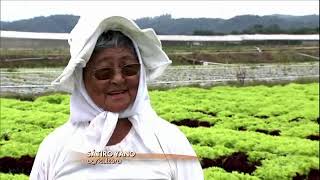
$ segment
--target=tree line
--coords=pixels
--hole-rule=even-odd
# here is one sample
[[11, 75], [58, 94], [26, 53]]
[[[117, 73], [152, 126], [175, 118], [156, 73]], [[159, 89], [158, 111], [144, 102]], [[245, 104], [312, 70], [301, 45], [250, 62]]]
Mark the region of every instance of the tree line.
[[[246, 15], [236, 16], [230, 19], [212, 18], [174, 18], [169, 14], [153, 17], [147, 17], [136, 19], [135, 21], [142, 29], [147, 28], [152, 28], [160, 35], [211, 35], [234, 34], [253, 34], [257, 33], [270, 34], [286, 33], [291, 34], [308, 34], [319, 33], [319, 15], [294, 16], [286, 15], [270, 15], [266, 16]], [[1, 30], [14, 31], [39, 32], [69, 33], [78, 21], [79, 16], [69, 15], [51, 15], [53, 16], [42, 17], [44, 16], [10, 22], [0, 21], [0, 25]]]
[[234, 30], [229, 33], [216, 32], [208, 30], [197, 30], [193, 31], [193, 35], [226, 35], [230, 34], [234, 35], [243, 34], [319, 34], [319, 27], [312, 28], [308, 27], [293, 28], [289, 29], [284, 29], [280, 28], [280, 26], [276, 24], [273, 24], [269, 26], [265, 26], [260, 24], [255, 24], [255, 25], [248, 28], [244, 30], [240, 31]]

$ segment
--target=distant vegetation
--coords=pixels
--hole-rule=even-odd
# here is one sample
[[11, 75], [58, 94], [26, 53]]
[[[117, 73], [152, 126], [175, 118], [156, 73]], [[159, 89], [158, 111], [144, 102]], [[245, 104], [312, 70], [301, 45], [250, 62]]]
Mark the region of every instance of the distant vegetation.
[[70, 32], [78, 21], [79, 17], [80, 16], [66, 15], [51, 15], [53, 16], [44, 17], [42, 16], [29, 19], [21, 20], [10, 22], [5, 22], [1, 21], [1, 30], [19, 31], [30, 32], [44, 32], [63, 33]]
[[239, 31], [235, 30], [230, 33], [225, 33], [217, 32], [206, 30], [195, 30], [193, 33], [193, 35], [222, 35], [231, 34], [235, 35], [240, 34], [319, 34], [319, 27], [314, 28], [304, 27], [296, 29], [292, 29], [284, 30], [286, 29], [281, 29], [279, 25], [275, 24], [273, 24], [269, 26], [266, 27], [260, 24], [256, 24], [242, 31]]
[[[273, 33], [304, 34], [319, 33], [319, 15], [296, 16], [282, 15], [273, 15], [263, 16], [247, 15], [237, 16], [229, 19], [211, 18], [183, 18], [175, 19], [170, 15], [160, 15], [162, 16], [141, 18], [134, 21], [142, 28], [153, 28], [160, 35], [190, 35], [194, 34], [201, 35], [236, 34], [243, 33], [251, 34], [256, 33], [264, 33], [268, 34]], [[10, 22], [5, 22], [1, 21], [1, 30], [23, 31], [32, 32], [46, 32], [69, 33], [78, 21], [79, 16], [67, 15], [53, 15], [46, 17], [38, 17]]]

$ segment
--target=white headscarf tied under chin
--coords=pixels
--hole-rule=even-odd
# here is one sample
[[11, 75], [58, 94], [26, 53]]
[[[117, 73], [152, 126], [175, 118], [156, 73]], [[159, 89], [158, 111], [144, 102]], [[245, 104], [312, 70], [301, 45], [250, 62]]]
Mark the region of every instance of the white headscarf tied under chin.
[[[158, 77], [171, 62], [167, 56], [162, 50], [160, 41], [152, 29], [141, 30], [134, 22], [123, 17], [117, 16], [106, 18], [80, 18], [79, 22], [71, 32], [71, 36], [69, 40], [71, 57], [69, 63], [62, 73], [52, 84], [62, 90], [72, 92], [70, 107], [70, 120], [73, 124], [82, 123], [86, 123], [90, 124], [85, 133], [85, 146], [89, 148], [102, 149], [104, 148], [112, 135], [119, 118], [129, 118], [129, 119], [138, 135], [139, 135], [150, 152], [161, 152], [155, 132], [154, 124], [160, 119], [152, 108], [150, 104], [146, 80]], [[100, 35], [109, 30], [120, 31], [132, 40], [135, 49], [141, 66], [138, 90], [135, 102], [122, 112], [116, 113], [105, 111], [96, 105], [88, 95], [85, 88], [82, 76], [82, 70], [88, 62], [91, 56], [97, 40]]]
[[157, 37], [153, 29], [141, 29], [132, 21], [120, 16], [113, 16], [108, 18], [102, 17], [81, 17], [79, 21], [70, 34], [70, 38], [68, 40], [70, 47], [71, 58], [67, 66], [58, 78], [51, 83], [58, 88], [65, 91], [72, 92], [75, 86], [75, 76], [74, 71], [76, 67], [85, 67], [91, 56], [99, 36], [104, 32], [109, 30], [120, 31], [131, 39], [138, 50], [137, 55], [140, 51], [140, 56], [146, 71], [146, 75], [148, 80], [154, 79], [162, 74], [162, 73], [171, 62], [162, 49], [161, 42]]

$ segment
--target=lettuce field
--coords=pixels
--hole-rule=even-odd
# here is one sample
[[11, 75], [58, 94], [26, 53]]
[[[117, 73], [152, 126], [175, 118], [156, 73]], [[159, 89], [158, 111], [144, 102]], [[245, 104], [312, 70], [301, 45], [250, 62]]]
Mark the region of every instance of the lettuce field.
[[[282, 86], [274, 86], [270, 87], [264, 86], [232, 87], [222, 86], [203, 89], [187, 87], [165, 90], [156, 90], [150, 91], [152, 106], [162, 118], [178, 126], [190, 141], [201, 162], [206, 180], [260, 179], [264, 180], [319, 179], [319, 83], [311, 84], [290, 84]], [[32, 101], [25, 101], [9, 98], [1, 98], [0, 179], [27, 179], [39, 145], [45, 136], [68, 120], [70, 96], [65, 94], [55, 94], [39, 97]]]

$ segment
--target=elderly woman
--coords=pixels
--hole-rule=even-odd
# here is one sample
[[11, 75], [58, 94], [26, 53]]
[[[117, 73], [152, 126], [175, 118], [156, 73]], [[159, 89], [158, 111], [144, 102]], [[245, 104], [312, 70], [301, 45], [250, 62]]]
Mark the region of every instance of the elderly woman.
[[[196, 158], [190, 159], [173, 158], [181, 155], [196, 156], [189, 142], [177, 127], [160, 118], [151, 107], [146, 83], [147, 79], [153, 79], [160, 75], [171, 62], [161, 48], [161, 44], [152, 29], [141, 30], [134, 22], [122, 17], [114, 16], [107, 18], [95, 18], [91, 19], [81, 18], [71, 33], [71, 37], [69, 40], [71, 56], [69, 63], [60, 76], [52, 83], [59, 88], [71, 92], [70, 113], [70, 120], [48, 135], [40, 146], [29, 178], [38, 180], [55, 179], [128, 179], [199, 180], [203, 179], [203, 173], [199, 162]], [[75, 153], [86, 154], [93, 151], [97, 152], [106, 151], [111, 152], [120, 151], [133, 152], [139, 154], [161, 154], [166, 158], [154, 159], [125, 160], [120, 163], [101, 164], [91, 165], [87, 163], [77, 162], [70, 158]]]

